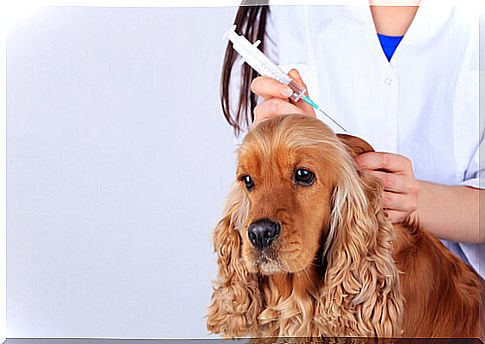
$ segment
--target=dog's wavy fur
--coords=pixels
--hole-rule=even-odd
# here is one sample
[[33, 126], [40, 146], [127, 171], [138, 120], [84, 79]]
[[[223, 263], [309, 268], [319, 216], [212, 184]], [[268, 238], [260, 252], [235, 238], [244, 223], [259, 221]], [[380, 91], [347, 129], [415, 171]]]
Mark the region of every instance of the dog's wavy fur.
[[[352, 157], [373, 149], [365, 142], [350, 136], [337, 136], [324, 124], [318, 120], [298, 115], [285, 115], [263, 122], [247, 134], [238, 151], [238, 176], [227, 199], [224, 215], [214, 231], [214, 245], [218, 257], [219, 277], [215, 284], [207, 322], [209, 331], [231, 337], [274, 337], [279, 336], [312, 337], [324, 336], [409, 337], [479, 337], [480, 285], [478, 276], [434, 238], [414, 222], [393, 227], [384, 214], [381, 201], [382, 187], [377, 180], [356, 170]], [[260, 218], [270, 218], [281, 223], [281, 233], [263, 259], [248, 239], [247, 230], [251, 222]], [[293, 170], [304, 167], [311, 169], [317, 178], [313, 186], [297, 186], [292, 179]], [[254, 190], [248, 191], [240, 179], [244, 175], [251, 175], [255, 183]]]

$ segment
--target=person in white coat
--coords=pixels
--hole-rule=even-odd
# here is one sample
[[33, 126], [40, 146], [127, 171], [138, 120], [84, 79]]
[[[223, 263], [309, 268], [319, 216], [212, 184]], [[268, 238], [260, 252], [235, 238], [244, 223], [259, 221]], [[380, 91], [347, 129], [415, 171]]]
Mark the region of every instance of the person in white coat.
[[[383, 6], [364, 1], [360, 4], [347, 6], [241, 6], [234, 21], [242, 34], [252, 41], [260, 38], [265, 53], [284, 70], [306, 87], [311, 98], [351, 134], [363, 138], [376, 149], [376, 153], [366, 153], [356, 159], [357, 168], [369, 171], [382, 180], [384, 187], [383, 204], [391, 221], [397, 223], [410, 219], [417, 220], [428, 230], [444, 240], [445, 244], [483, 277], [485, 273], [485, 230], [480, 228], [479, 213], [479, 197], [485, 195], [480, 188], [479, 178], [485, 174], [479, 162], [479, 145], [483, 142], [484, 126], [479, 114], [479, 20], [483, 12], [469, 3], [459, 5], [450, 0], [411, 0], [404, 6]], [[269, 78], [259, 76], [246, 65], [237, 67], [237, 54], [228, 47], [223, 65], [221, 98], [225, 117], [238, 133], [277, 114], [295, 113], [316, 116], [314, 109], [302, 102], [294, 103], [288, 100], [291, 90], [286, 86]], [[340, 128], [321, 115], [321, 119], [339, 133]]]

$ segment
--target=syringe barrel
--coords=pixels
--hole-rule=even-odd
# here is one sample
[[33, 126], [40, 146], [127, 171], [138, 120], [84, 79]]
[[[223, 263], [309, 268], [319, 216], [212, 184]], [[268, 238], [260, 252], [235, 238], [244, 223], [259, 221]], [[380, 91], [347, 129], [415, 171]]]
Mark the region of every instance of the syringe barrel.
[[243, 60], [247, 63], [261, 75], [264, 76], [270, 77], [282, 83], [287, 84], [291, 83], [291, 78], [286, 74], [263, 53], [258, 49], [254, 46], [250, 44], [243, 36], [239, 36], [240, 38], [244, 38], [233, 42], [233, 46], [236, 51], [242, 56]]
[[293, 90], [292, 96], [291, 94], [290, 99], [294, 101], [294, 102], [298, 102], [299, 100], [305, 96], [306, 90], [306, 89], [297, 83], [292, 79], [291, 80], [287, 85]]
[[293, 91], [292, 95], [290, 97], [295, 103], [305, 96], [306, 89], [297, 83], [290, 77], [286, 74], [263, 54], [263, 53], [258, 50], [251, 55], [246, 55], [245, 59], [247, 63], [253, 67], [260, 75], [270, 77], [280, 82], [289, 86]]

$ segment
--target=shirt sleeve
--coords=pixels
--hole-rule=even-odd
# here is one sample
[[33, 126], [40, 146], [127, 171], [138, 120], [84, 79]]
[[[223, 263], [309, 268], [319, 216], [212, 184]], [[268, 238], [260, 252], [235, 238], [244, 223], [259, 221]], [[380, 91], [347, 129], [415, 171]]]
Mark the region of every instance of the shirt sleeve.
[[[479, 125], [480, 139], [464, 176], [464, 180], [461, 184], [476, 188], [485, 189], [485, 183], [483, 183], [485, 176], [485, 154], [480, 155], [480, 148], [484, 147], [484, 120], [485, 115], [481, 106], [478, 123]], [[455, 243], [461, 253], [460, 257], [471, 266], [483, 278], [485, 278], [485, 244], [475, 244]], [[485, 47], [485, 16], [482, 9], [480, 17], [480, 32], [479, 36], [480, 44], [479, 43], [480, 49], [479, 55], [484, 55], [483, 47]], [[481, 85], [485, 80], [485, 74], [480, 70], [479, 76]], [[482, 87], [479, 91], [481, 97], [483, 97], [484, 90]], [[480, 69], [477, 65], [476, 69]]]
[[485, 189], [485, 186], [483, 182], [479, 182], [485, 177], [485, 170], [484, 161], [480, 162], [480, 147], [483, 147], [484, 142], [483, 135], [479, 144], [474, 153], [471, 161], [468, 168], [465, 172], [464, 181], [460, 184], [476, 188]]
[[[463, 182], [460, 184], [476, 188], [485, 189], [485, 183], [480, 181], [485, 177], [485, 154], [480, 158], [480, 149], [484, 147], [485, 115], [482, 110], [484, 109], [477, 104], [478, 119], [477, 117], [475, 125], [478, 125], [478, 130], [479, 140], [478, 144], [475, 148], [473, 155], [464, 174]], [[479, 63], [479, 56], [484, 54], [483, 47], [485, 47], [485, 14], [482, 9], [479, 16], [479, 33], [474, 45], [473, 58], [474, 63], [471, 63], [470, 70], [473, 73], [477, 73], [479, 79], [478, 84], [478, 92], [477, 96], [481, 99], [484, 95], [484, 89], [479, 87], [479, 85], [485, 82], [485, 74], [481, 71]]]

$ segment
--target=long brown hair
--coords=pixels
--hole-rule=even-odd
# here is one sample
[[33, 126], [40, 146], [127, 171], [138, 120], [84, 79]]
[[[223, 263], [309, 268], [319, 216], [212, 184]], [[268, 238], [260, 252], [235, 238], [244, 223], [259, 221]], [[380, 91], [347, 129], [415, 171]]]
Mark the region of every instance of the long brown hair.
[[[223, 63], [221, 79], [221, 103], [224, 116], [229, 124], [233, 127], [236, 134], [239, 134], [243, 128], [249, 126], [254, 119], [253, 111], [256, 104], [256, 95], [250, 91], [250, 85], [253, 79], [257, 77], [258, 73], [245, 63], [241, 69], [241, 83], [237, 108], [234, 114], [231, 113], [230, 102], [230, 91], [229, 87], [233, 72], [233, 66], [237, 58], [238, 54], [232, 47], [232, 43], [228, 42]], [[257, 40], [262, 41], [258, 48], [264, 51], [264, 40], [267, 15], [269, 12], [268, 0], [259, 0], [260, 5], [250, 5], [255, 0], [243, 0], [236, 14], [234, 23], [237, 27], [238, 34], [244, 35], [249, 41], [253, 42]]]

